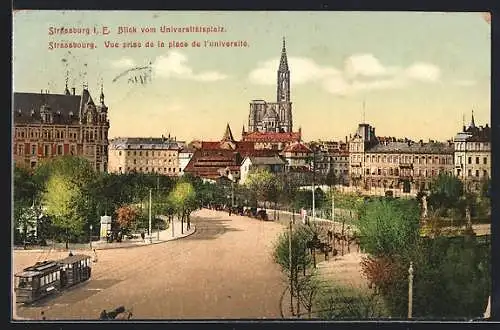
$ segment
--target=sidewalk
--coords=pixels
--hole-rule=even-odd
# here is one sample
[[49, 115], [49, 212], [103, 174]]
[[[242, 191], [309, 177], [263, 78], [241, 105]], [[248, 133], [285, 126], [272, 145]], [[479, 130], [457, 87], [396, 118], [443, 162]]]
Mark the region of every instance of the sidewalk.
[[[173, 236], [172, 233], [172, 223], [168, 229], [160, 231], [159, 233], [152, 230], [153, 234], [150, 241], [149, 236], [146, 236], [144, 242], [141, 238], [135, 239], [125, 239], [119, 243], [118, 242], [108, 243], [102, 240], [92, 242], [92, 249], [99, 250], [122, 248], [127, 248], [145, 246], [153, 244], [158, 244], [182, 238], [192, 235], [196, 230], [195, 224], [191, 223], [191, 227], [189, 231], [187, 229], [187, 224], [184, 222], [183, 228], [183, 232], [181, 235], [181, 222], [176, 219], [173, 222]], [[70, 244], [68, 250], [74, 251], [83, 250], [89, 250], [91, 244]], [[16, 252], [43, 252], [52, 248], [48, 246], [42, 249], [38, 248], [30, 249], [15, 249]], [[53, 251], [66, 251], [66, 248], [56, 247]]]

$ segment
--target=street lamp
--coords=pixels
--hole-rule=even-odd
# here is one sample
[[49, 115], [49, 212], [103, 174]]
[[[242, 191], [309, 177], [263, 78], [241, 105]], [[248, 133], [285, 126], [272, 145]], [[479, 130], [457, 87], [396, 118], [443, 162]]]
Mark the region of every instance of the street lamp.
[[410, 266], [408, 271], [409, 273], [409, 283], [408, 302], [408, 319], [411, 319], [412, 317], [412, 311], [413, 291], [413, 264], [414, 263], [410, 262]]
[[93, 226], [91, 223], [89, 229], [90, 229], [89, 234], [90, 249], [92, 250], [92, 234]]

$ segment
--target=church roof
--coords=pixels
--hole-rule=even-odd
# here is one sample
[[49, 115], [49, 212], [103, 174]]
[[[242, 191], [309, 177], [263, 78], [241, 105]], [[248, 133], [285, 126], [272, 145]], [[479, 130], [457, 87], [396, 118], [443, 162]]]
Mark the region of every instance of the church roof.
[[253, 165], [282, 165], [286, 164], [286, 160], [285, 162], [281, 157], [277, 156], [250, 156], [248, 157], [247, 157]]
[[261, 132], [255, 131], [257, 132], [250, 132], [244, 133], [243, 137], [242, 137], [244, 141], [261, 142], [291, 142], [300, 141], [301, 137], [300, 132]]

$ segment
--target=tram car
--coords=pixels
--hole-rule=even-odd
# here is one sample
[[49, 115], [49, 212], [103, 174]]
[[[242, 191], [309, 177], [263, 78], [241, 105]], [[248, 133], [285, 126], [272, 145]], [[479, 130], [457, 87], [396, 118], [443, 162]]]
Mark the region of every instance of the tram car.
[[91, 257], [83, 254], [71, 255], [61, 260], [39, 262], [32, 266], [26, 268], [15, 275], [15, 291], [17, 303], [21, 303], [28, 304], [36, 301], [44, 297], [66, 289], [74, 285], [90, 279], [91, 273]]

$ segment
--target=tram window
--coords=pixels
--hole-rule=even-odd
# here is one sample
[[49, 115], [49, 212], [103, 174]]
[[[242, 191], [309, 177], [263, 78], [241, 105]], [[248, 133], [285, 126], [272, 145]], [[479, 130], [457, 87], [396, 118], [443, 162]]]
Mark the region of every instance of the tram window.
[[56, 272], [56, 280], [59, 280], [60, 278], [60, 273], [58, 272]]
[[72, 269], [72, 264], [69, 264], [68, 267], [70, 269]]
[[40, 282], [41, 286], [44, 286], [45, 284], [45, 277], [41, 277]]
[[19, 288], [31, 288], [32, 284], [32, 278], [30, 277], [28, 278], [23, 277], [19, 278]]

